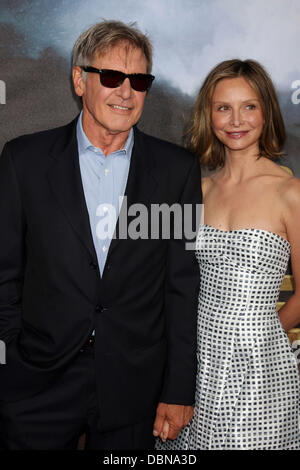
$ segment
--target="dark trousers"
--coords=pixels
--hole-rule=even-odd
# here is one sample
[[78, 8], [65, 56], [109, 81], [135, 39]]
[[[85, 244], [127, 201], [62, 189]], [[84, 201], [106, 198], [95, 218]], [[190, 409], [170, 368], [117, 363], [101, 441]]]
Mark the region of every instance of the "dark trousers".
[[55, 384], [37, 395], [17, 402], [0, 402], [0, 449], [11, 450], [36, 450], [77, 449], [79, 436], [86, 432], [86, 450], [150, 450], [154, 448], [154, 439], [152, 434], [154, 417], [150, 417], [145, 421], [123, 428], [108, 432], [101, 432], [101, 428], [96, 395], [94, 352], [92, 347], [87, 346], [79, 354], [73, 364], [69, 367]]

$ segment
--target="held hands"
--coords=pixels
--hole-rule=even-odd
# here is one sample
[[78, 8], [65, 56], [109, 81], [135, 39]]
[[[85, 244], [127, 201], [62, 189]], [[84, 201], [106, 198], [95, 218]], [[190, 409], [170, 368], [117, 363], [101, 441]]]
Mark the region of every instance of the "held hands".
[[177, 436], [181, 429], [189, 423], [192, 418], [194, 410], [193, 406], [178, 405], [162, 403], [159, 403], [156, 414], [156, 418], [154, 424], [153, 435], [157, 437], [159, 435], [163, 442], [166, 442], [167, 438], [174, 440]]

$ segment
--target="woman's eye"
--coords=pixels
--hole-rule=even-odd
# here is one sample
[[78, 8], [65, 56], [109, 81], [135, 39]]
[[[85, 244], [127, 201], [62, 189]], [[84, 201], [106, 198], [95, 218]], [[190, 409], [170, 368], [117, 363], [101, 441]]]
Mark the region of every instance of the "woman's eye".
[[222, 106], [221, 106], [217, 109], [220, 111], [224, 111], [228, 110], [228, 106], [224, 105]]
[[256, 108], [257, 107], [253, 104], [250, 104], [246, 106], [246, 109], [252, 110]]

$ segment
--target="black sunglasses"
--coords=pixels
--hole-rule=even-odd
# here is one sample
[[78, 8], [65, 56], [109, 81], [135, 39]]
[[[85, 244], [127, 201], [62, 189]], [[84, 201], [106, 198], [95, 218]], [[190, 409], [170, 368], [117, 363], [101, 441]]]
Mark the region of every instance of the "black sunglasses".
[[140, 92], [144, 92], [149, 90], [155, 77], [150, 74], [144, 74], [140, 73], [126, 74], [120, 71], [107, 69], [99, 69], [89, 66], [80, 66], [85, 72], [98, 73], [100, 78], [100, 83], [105, 87], [112, 88], [116, 88], [120, 86], [124, 81], [127, 77], [130, 81], [131, 87], [135, 90]]

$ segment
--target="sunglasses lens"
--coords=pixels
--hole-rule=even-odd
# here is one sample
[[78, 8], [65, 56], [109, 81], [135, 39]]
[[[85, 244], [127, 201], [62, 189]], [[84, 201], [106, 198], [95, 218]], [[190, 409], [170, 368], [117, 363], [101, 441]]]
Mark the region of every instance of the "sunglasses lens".
[[[123, 72], [112, 70], [106, 69], [102, 69], [100, 73], [100, 80], [102, 85], [109, 88], [114, 88], [118, 87], [122, 84], [126, 77], [126, 76]], [[130, 80], [130, 83], [132, 88], [137, 91], [143, 92], [149, 89], [151, 85], [154, 78], [151, 74], [131, 74], [127, 76]]]
[[152, 83], [152, 79], [150, 75], [144, 74], [136, 74], [131, 77], [130, 78], [131, 85], [134, 90], [138, 91], [143, 92], [149, 89]]
[[119, 86], [120, 86], [123, 81], [125, 76], [122, 72], [111, 70], [102, 70], [100, 76], [100, 80], [102, 85], [109, 88], [115, 88]]

